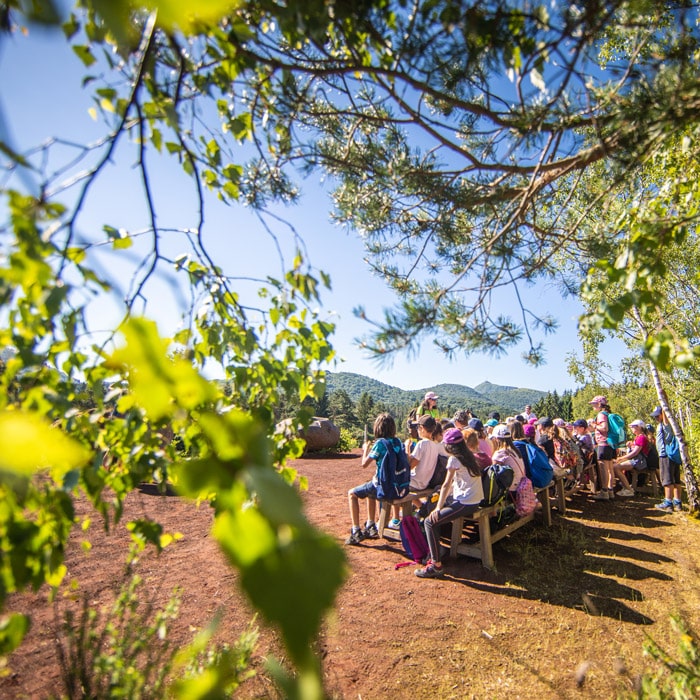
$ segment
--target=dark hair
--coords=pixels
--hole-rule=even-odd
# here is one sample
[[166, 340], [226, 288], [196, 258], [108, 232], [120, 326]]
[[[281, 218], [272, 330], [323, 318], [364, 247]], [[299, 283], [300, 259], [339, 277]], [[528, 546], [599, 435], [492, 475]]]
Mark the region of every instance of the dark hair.
[[383, 413], [378, 415], [374, 422], [373, 429], [374, 436], [377, 438], [392, 438], [396, 436], [396, 426], [395, 421], [392, 415], [388, 413]]
[[525, 435], [523, 425], [519, 420], [515, 420], [510, 426], [511, 433], [511, 437], [514, 439], [520, 440], [524, 439]]
[[472, 452], [467, 446], [465, 441], [454, 444], [444, 444], [446, 451], [457, 458], [461, 464], [465, 467], [471, 476], [480, 476], [482, 472], [478, 465]]

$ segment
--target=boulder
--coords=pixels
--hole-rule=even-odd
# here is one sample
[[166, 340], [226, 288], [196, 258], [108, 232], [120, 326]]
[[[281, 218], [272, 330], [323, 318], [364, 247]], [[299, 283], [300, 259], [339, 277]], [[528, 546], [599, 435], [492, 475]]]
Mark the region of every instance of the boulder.
[[312, 422], [306, 430], [303, 436], [306, 441], [306, 450], [311, 452], [331, 448], [337, 445], [340, 439], [340, 431], [330, 419], [322, 417], [314, 417]]

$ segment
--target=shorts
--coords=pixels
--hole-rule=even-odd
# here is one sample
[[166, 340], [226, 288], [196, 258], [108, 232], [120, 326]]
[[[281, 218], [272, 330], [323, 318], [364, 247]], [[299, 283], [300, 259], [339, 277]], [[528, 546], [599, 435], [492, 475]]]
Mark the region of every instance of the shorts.
[[616, 452], [611, 446], [606, 444], [607, 445], [596, 445], [596, 453], [599, 461], [607, 461], [612, 460], [616, 457]]
[[681, 465], [672, 461], [667, 457], [663, 457], [659, 456], [659, 461], [661, 484], [663, 487], [681, 484], [681, 477], [680, 473], [681, 469]]
[[645, 455], [640, 455], [628, 461], [630, 465], [633, 469], [640, 471], [647, 469], [647, 463]]
[[351, 489], [349, 493], [355, 495], [359, 499], [370, 498], [377, 499], [377, 487], [375, 483], [371, 481]]

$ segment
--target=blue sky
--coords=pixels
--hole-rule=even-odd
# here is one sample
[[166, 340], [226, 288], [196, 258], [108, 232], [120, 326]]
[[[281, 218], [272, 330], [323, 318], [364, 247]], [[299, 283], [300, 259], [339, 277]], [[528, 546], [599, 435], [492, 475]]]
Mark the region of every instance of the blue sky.
[[[341, 362], [331, 369], [363, 374], [404, 389], [417, 389], [447, 382], [475, 386], [483, 381], [542, 390], [576, 388], [566, 369], [566, 354], [578, 350], [576, 320], [581, 308], [574, 300], [564, 300], [556, 289], [543, 284], [522, 291], [528, 304], [555, 314], [560, 329], [547, 339], [547, 365], [535, 369], [519, 358], [525, 346], [512, 350], [506, 358], [496, 359], [478, 354], [449, 361], [427, 341], [416, 357], [397, 355], [391, 364], [378, 364], [359, 349], [354, 339], [368, 331], [366, 324], [353, 316], [352, 309], [364, 305], [369, 317], [380, 318], [383, 308], [392, 304], [393, 296], [379, 278], [372, 276], [363, 260], [361, 239], [342, 230], [330, 223], [330, 202], [319, 181], [304, 181], [301, 203], [279, 213], [291, 221], [304, 240], [311, 264], [330, 274], [334, 288], [323, 295], [323, 315], [338, 325], [334, 343]], [[100, 137], [104, 129], [89, 116], [91, 88], [81, 88], [81, 80], [86, 71], [60, 34], [32, 28], [29, 35], [0, 36], [0, 72], [2, 79], [0, 136], [22, 152], [54, 136], [82, 142]], [[249, 210], [214, 205], [206, 221], [206, 240], [216, 262], [232, 275], [242, 277], [278, 276], [281, 267], [276, 244]], [[81, 226], [99, 231], [105, 223], [134, 232], [142, 226], [144, 211], [136, 204], [141, 184], [133, 167], [134, 151], [125, 146], [93, 191], [89, 208], [81, 218]], [[153, 161], [153, 178], [163, 227], [195, 226], [196, 211], [188, 180], [170, 160], [164, 158]], [[151, 288], [145, 313], [159, 321], [163, 332], [170, 333], [178, 326], [177, 290], [163, 280]], [[288, 228], [271, 220], [288, 265], [296, 247]], [[98, 318], [109, 318], [108, 304], [101, 300], [93, 311]], [[515, 303], [505, 294], [502, 301], [505, 309]], [[72, 149], [58, 149], [57, 155], [64, 158]], [[138, 243], [127, 256], [139, 254]], [[241, 281], [241, 286], [253, 289], [252, 283]], [[172, 249], [173, 257], [183, 250]]]

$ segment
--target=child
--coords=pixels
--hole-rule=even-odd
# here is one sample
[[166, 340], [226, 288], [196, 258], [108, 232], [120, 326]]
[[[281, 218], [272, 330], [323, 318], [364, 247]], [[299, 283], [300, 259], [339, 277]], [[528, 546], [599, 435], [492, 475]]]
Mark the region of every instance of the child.
[[616, 495], [623, 497], [630, 497], [636, 495], [628, 480], [625, 471], [629, 469], [636, 469], [640, 471], [646, 469], [647, 465], [646, 458], [650, 450], [650, 443], [645, 434], [645, 423], [640, 420], [635, 420], [629, 423], [634, 435], [634, 440], [627, 443], [629, 449], [627, 453], [613, 460], [613, 468], [623, 487]]
[[454, 520], [475, 512], [483, 498], [481, 472], [471, 452], [467, 447], [461, 431], [456, 428], [445, 431], [443, 443], [449, 456], [446, 476], [442, 486], [436, 508], [424, 521], [426, 534], [431, 557], [426, 566], [415, 571], [416, 575], [422, 578], [441, 578], [444, 574], [440, 559], [440, 551], [439, 534], [441, 526]]
[[616, 455], [616, 450], [608, 444], [607, 439], [609, 430], [608, 415], [611, 410], [606, 397], [600, 395], [595, 397], [588, 403], [598, 412], [594, 421], [594, 438], [601, 479], [601, 490], [592, 496], [597, 500], [614, 500], [614, 480], [613, 461]]
[[661, 483], [664, 489], [664, 500], [660, 503], [656, 504], [655, 508], [664, 512], [682, 511], [681, 491], [682, 487], [681, 480], [681, 463], [671, 459], [669, 455], [670, 447], [678, 445], [670, 427], [667, 423], [662, 406], [656, 406], [651, 415], [657, 420], [656, 437], [656, 445], [659, 457], [659, 463], [661, 479]]
[[491, 436], [494, 450], [492, 456], [492, 463], [505, 464], [509, 465], [513, 470], [514, 476], [510, 491], [515, 492], [520, 481], [525, 475], [525, 466], [521, 456], [514, 444], [508, 426], [504, 424], [499, 424], [494, 427]]
[[[348, 491], [348, 498], [352, 525], [351, 534], [344, 544], [351, 545], [356, 545], [365, 539], [378, 539], [379, 535], [375, 522], [378, 477], [376, 470], [372, 480], [354, 488]], [[383, 439], [388, 440], [391, 447], [397, 454], [405, 448], [396, 435], [396, 425], [393, 417], [387, 413], [382, 413], [375, 420], [373, 427], [374, 436], [376, 440], [370, 449], [370, 441], [364, 442], [361, 467], [365, 468], [374, 460], [378, 468], [387, 451], [387, 445]], [[364, 530], [359, 525], [359, 499], [367, 498], [367, 519]]]

